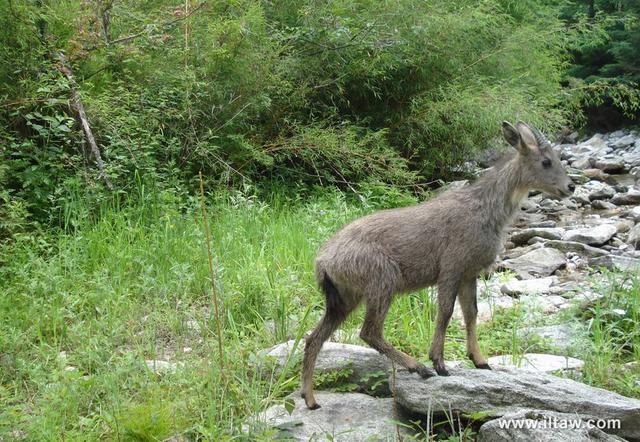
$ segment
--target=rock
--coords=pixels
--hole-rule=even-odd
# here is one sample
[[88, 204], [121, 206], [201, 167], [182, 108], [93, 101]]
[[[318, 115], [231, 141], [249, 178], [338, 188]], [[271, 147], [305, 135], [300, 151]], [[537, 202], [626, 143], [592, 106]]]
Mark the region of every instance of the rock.
[[146, 366], [153, 372], [157, 374], [172, 374], [177, 371], [178, 367], [182, 366], [182, 364], [169, 362], [164, 360], [145, 360]]
[[621, 219], [615, 223], [616, 228], [618, 233], [625, 233], [630, 231], [634, 226], [634, 224], [632, 220], [625, 219]]
[[294, 407], [290, 415], [284, 405], [274, 405], [267, 409], [264, 414], [254, 418], [257, 422], [262, 422], [268, 426], [279, 430], [278, 439], [305, 441], [314, 440], [321, 441], [325, 440], [340, 441], [384, 441], [395, 440], [396, 430], [393, 399], [389, 398], [379, 399], [359, 393], [340, 393], [316, 392], [316, 398], [321, 407], [315, 410], [310, 410], [305, 406], [303, 398], [299, 398], [297, 394], [290, 398], [294, 403]]
[[[376, 394], [385, 394], [389, 392], [386, 379], [391, 367], [389, 359], [372, 348], [355, 345], [332, 342], [327, 341], [323, 345], [316, 362], [316, 372], [333, 372], [349, 370], [350, 374], [344, 382], [356, 383], [367, 390], [377, 384]], [[275, 358], [279, 369], [283, 367], [292, 350], [295, 340], [290, 340], [263, 351], [264, 356]], [[304, 342], [300, 341], [293, 356], [294, 360], [301, 357], [304, 347]]]
[[555, 221], [551, 220], [545, 220], [541, 221], [528, 223], [531, 228], [543, 228], [556, 227], [557, 223]]
[[[478, 300], [477, 307], [478, 307], [477, 322], [479, 323], [483, 323], [491, 321], [496, 310], [497, 309], [508, 309], [513, 307], [515, 303], [512, 297], [508, 296], [499, 296], [497, 297], [491, 297], [487, 299]], [[464, 318], [462, 311], [457, 302], [454, 308], [453, 317], [462, 323]]]
[[515, 361], [511, 355], [494, 356], [489, 358], [487, 363], [491, 366], [497, 365], [507, 367], [519, 368], [523, 370], [548, 373], [559, 371], [563, 371], [580, 370], [584, 364], [582, 360], [570, 357], [547, 354], [533, 353], [523, 354], [521, 359]]
[[520, 247], [515, 247], [503, 253], [503, 259], [510, 259], [517, 258], [530, 252], [539, 249], [544, 246], [541, 244], [531, 244], [526, 246]]
[[551, 285], [557, 281], [557, 278], [553, 277], [522, 280], [511, 280], [502, 285], [501, 290], [502, 293], [512, 296], [529, 295], [536, 294], [549, 293]]
[[627, 193], [621, 194], [616, 194], [611, 200], [611, 202], [617, 205], [636, 205], [640, 204], [640, 190], [634, 188], [630, 188]]
[[625, 130], [620, 129], [610, 133], [607, 138], [611, 141], [624, 136], [628, 134], [627, 133]]
[[591, 159], [588, 157], [582, 157], [575, 160], [571, 163], [571, 167], [582, 170], [591, 168], [592, 166]]
[[591, 202], [591, 206], [595, 209], [602, 210], [609, 210], [616, 209], [616, 205], [610, 202], [601, 200], [595, 200]]
[[602, 184], [599, 188], [594, 190], [589, 193], [589, 199], [590, 201], [606, 199], [612, 198], [615, 194], [615, 189], [607, 184]]
[[524, 277], [529, 278], [533, 275], [544, 276], [549, 276], [559, 268], [565, 264], [565, 259], [563, 254], [555, 249], [542, 247], [524, 254], [516, 258], [506, 260], [501, 263], [501, 267], [512, 270]]
[[622, 173], [625, 169], [625, 165], [621, 158], [613, 157], [611, 158], [603, 158], [595, 160], [595, 167], [605, 172], [610, 173]]
[[637, 222], [640, 222], [640, 206], [638, 206], [633, 208], [629, 211], [628, 216]]
[[640, 271], [640, 259], [609, 254], [609, 255], [589, 259], [589, 265], [595, 268], [600, 267], [604, 267], [610, 270], [617, 271]]
[[579, 152], [598, 153], [602, 153], [608, 150], [606, 143], [603, 139], [603, 135], [597, 133], [588, 140], [583, 142], [576, 146]]
[[533, 295], [525, 295], [520, 297], [520, 301], [526, 311], [532, 311], [539, 310], [544, 314], [553, 314], [557, 312], [561, 309], [569, 307], [569, 301], [564, 297], [557, 295], [547, 295], [543, 296]]
[[640, 250], [640, 223], [636, 225], [630, 230], [628, 237], [628, 243], [638, 250]]
[[640, 400], [628, 398], [606, 390], [590, 386], [571, 380], [544, 373], [527, 371], [496, 366], [493, 370], [465, 369], [454, 369], [450, 371], [451, 376], [437, 376], [427, 379], [401, 369], [397, 372], [395, 382], [395, 393], [398, 403], [403, 407], [417, 413], [425, 414], [431, 411], [446, 413], [453, 409], [467, 415], [475, 413], [486, 413], [498, 417], [525, 409], [535, 408], [572, 414], [587, 419], [619, 419], [621, 428], [609, 430], [624, 438], [640, 438]]
[[584, 176], [585, 176], [590, 179], [600, 181], [604, 181], [608, 176], [608, 174], [607, 174], [600, 169], [594, 168], [588, 168], [583, 171]]
[[[576, 184], [583, 184], [587, 182], [591, 179], [583, 173], [577, 169], [573, 169], [577, 171], [578, 172], [574, 172], [568, 171], [568, 175], [571, 180]], [[588, 169], [591, 170], [598, 170], [601, 174], [605, 174], [603, 172], [598, 169]], [[592, 178], [595, 179], [599, 179], [597, 178]]]
[[565, 252], [573, 252], [578, 253], [585, 256], [591, 257], [604, 256], [608, 254], [607, 252], [597, 248], [579, 242], [573, 241], [557, 241], [548, 241], [545, 243], [545, 247], [550, 247]]
[[529, 409], [506, 414], [500, 418], [492, 420], [482, 425], [478, 433], [477, 442], [553, 442], [557, 441], [572, 442], [587, 442], [591, 441], [610, 442], [624, 442], [624, 439], [614, 435], [608, 434], [585, 421], [581, 421], [572, 413], [559, 413], [546, 410], [537, 410]]
[[631, 135], [625, 135], [617, 140], [611, 144], [611, 146], [617, 149], [626, 147], [632, 145], [636, 142], [636, 139]]
[[518, 334], [522, 339], [531, 340], [531, 337], [536, 336], [548, 342], [554, 347], [561, 351], [565, 352], [569, 350], [574, 346], [580, 346], [584, 338], [584, 333], [581, 333], [577, 328], [567, 324], [559, 324], [555, 325], [552, 325], [536, 327], [531, 327], [519, 330]]
[[635, 167], [640, 166], [640, 152], [630, 152], [632, 153], [627, 153], [623, 154], [621, 158], [625, 163], [626, 169], [632, 169]]
[[554, 240], [560, 239], [565, 230], [563, 228], [527, 228], [519, 230], [513, 233], [511, 237], [511, 241], [517, 245], [521, 245], [526, 243], [532, 238], [537, 236], [542, 238]]
[[594, 227], [580, 228], [566, 231], [562, 238], [565, 241], [573, 241], [591, 245], [600, 245], [604, 244], [612, 238], [617, 232], [615, 226], [608, 224], [603, 224]]

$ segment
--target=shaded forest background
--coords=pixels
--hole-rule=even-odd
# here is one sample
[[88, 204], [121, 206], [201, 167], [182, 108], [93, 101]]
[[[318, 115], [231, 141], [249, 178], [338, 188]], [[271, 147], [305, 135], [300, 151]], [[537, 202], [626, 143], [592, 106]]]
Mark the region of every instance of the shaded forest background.
[[[284, 188], [299, 194], [325, 185], [372, 191], [381, 188], [414, 189], [464, 173], [464, 162], [495, 141], [501, 119], [530, 121], [552, 134], [564, 127], [612, 128], [637, 122], [640, 73], [640, 4], [636, 1], [465, 0], [452, 2], [441, 0], [354, 1], [256, 0], [215, 1], [36, 0], [0, 2], [0, 241], [38, 226], [61, 226], [69, 216], [70, 202], [81, 198], [94, 202], [117, 195], [128, 195], [142, 183], [183, 196], [195, 191], [197, 171], [202, 170], [210, 186], [254, 188], [258, 191]], [[82, 102], [105, 169], [101, 171], [81, 125], [72, 98], [75, 92]]]

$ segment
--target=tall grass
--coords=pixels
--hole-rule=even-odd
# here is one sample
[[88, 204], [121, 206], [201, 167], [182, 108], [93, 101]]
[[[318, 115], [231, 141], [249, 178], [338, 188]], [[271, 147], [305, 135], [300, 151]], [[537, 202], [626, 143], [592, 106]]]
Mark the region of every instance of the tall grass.
[[[252, 426], [249, 418], [298, 388], [298, 369], [294, 365], [278, 376], [264, 377], [255, 366], [262, 359], [257, 351], [288, 339], [300, 340], [322, 315], [322, 301], [313, 277], [313, 258], [320, 244], [347, 221], [375, 209], [410, 202], [408, 195], [371, 193], [353, 201], [336, 192], [297, 201], [277, 194], [263, 200], [249, 194], [210, 195], [208, 209], [216, 268], [216, 286], [221, 297], [222, 331], [225, 345], [227, 377], [219, 373], [205, 241], [197, 199], [140, 187], [132, 201], [111, 200], [90, 206], [84, 198], [72, 199], [64, 212], [62, 230], [56, 234], [24, 235], [3, 246], [6, 265], [0, 269], [0, 438], [35, 440], [161, 440], [177, 433], [200, 435], [208, 439], [271, 439], [270, 430]], [[625, 317], [597, 314], [593, 327], [596, 346], [607, 349], [597, 361], [588, 361], [587, 381], [597, 384], [603, 381], [603, 362], [621, 363], [638, 356], [638, 337], [629, 321], [637, 321], [638, 285], [617, 289], [616, 306], [624, 301]], [[426, 362], [436, 312], [431, 290], [400, 297], [393, 305], [385, 329], [389, 341]], [[493, 322], [480, 326], [481, 344], [487, 354], [524, 352], [514, 335], [524, 316], [522, 311], [499, 312]], [[455, 323], [448, 329], [447, 359], [465, 359], [464, 331]], [[362, 311], [346, 322], [338, 339], [357, 344]], [[145, 360], [165, 360], [176, 364], [176, 373], [155, 373], [145, 365]], [[611, 387], [623, 392], [634, 379], [626, 375]], [[626, 334], [616, 332], [624, 325]]]

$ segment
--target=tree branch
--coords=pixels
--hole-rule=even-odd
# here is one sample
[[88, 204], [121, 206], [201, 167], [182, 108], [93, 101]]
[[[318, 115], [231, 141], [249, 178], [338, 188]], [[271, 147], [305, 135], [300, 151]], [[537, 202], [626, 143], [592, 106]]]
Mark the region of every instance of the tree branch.
[[77, 113], [82, 125], [86, 140], [90, 147], [98, 167], [101, 178], [103, 178], [108, 189], [113, 191], [113, 186], [105, 171], [105, 166], [99, 149], [88, 121], [81, 98], [77, 90], [77, 84], [64, 54], [59, 53], [58, 58], [60, 62], [58, 69], [68, 79], [70, 87], [72, 104]]

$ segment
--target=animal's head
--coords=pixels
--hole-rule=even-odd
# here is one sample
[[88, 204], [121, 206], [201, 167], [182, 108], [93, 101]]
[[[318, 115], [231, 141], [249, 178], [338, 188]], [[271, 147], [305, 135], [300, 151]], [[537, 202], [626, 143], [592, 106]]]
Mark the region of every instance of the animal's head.
[[521, 168], [523, 181], [529, 186], [534, 189], [540, 190], [552, 196], [559, 198], [566, 197], [572, 194], [575, 189], [573, 181], [569, 178], [559, 157], [552, 147], [549, 141], [536, 129], [522, 122], [518, 122], [515, 127], [505, 121], [502, 125], [503, 134], [508, 143], [518, 150], [519, 161], [525, 166]]

